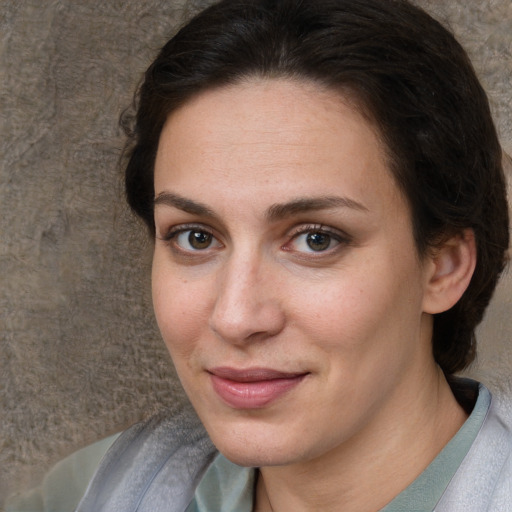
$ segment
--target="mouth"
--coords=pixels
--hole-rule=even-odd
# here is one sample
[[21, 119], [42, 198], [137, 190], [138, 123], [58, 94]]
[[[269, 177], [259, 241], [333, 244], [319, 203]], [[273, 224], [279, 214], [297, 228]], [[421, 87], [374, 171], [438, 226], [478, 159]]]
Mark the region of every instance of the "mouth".
[[273, 402], [299, 385], [309, 373], [305, 372], [286, 372], [265, 368], [238, 369], [226, 367], [219, 367], [208, 370], [213, 389], [222, 400], [232, 408], [241, 409], [259, 409], [269, 405]]

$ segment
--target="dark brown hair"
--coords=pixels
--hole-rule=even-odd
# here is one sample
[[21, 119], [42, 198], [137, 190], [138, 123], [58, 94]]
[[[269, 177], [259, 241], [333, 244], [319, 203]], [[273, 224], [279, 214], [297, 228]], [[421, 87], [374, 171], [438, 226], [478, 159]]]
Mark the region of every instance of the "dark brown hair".
[[445, 236], [459, 233], [466, 228], [474, 229], [477, 246], [477, 266], [470, 284], [460, 301], [451, 310], [434, 316], [433, 350], [435, 359], [448, 375], [465, 368], [475, 357], [475, 327], [481, 320], [504, 266], [509, 234], [505, 184], [502, 168], [502, 155], [486, 96], [464, 50], [446, 29], [422, 10], [402, 0], [222, 0], [198, 14], [167, 43], [147, 71], [137, 98], [137, 115], [131, 137], [126, 174], [126, 191], [130, 206], [145, 222], [154, 236], [153, 203], [153, 169], [160, 133], [169, 114], [193, 96], [204, 90], [236, 82], [251, 76], [292, 78], [313, 81], [356, 97], [363, 112], [376, 123], [389, 154], [390, 166], [396, 180], [411, 206], [415, 239], [419, 254], [423, 254]]

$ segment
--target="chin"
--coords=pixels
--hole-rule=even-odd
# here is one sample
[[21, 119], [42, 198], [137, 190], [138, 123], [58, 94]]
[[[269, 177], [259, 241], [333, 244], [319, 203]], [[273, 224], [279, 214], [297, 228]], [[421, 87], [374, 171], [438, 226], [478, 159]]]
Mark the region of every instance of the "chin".
[[305, 459], [306, 454], [300, 450], [300, 441], [290, 437], [288, 429], [288, 435], [264, 425], [260, 425], [249, 429], [233, 426], [229, 428], [225, 426], [218, 431], [207, 428], [212, 441], [219, 451], [229, 460], [238, 465], [246, 467], [281, 466], [295, 463]]
[[218, 448], [220, 453], [233, 463], [243, 467], [260, 467], [281, 466], [285, 466], [296, 462], [293, 457], [287, 456], [283, 454], [277, 454], [267, 447], [263, 450], [254, 448], [246, 447], [243, 449], [238, 449], [231, 446], [222, 446]]

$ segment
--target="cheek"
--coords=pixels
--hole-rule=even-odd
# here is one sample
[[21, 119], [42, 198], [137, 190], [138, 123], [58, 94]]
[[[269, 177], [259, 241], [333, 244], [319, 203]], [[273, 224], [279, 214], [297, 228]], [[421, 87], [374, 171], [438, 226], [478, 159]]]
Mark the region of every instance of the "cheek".
[[164, 341], [174, 361], [175, 365], [179, 366], [182, 360], [187, 359], [195, 349], [203, 327], [208, 324], [205, 300], [198, 291], [185, 279], [178, 277], [175, 272], [164, 272], [154, 263], [152, 279], [152, 287], [153, 305], [158, 326]]
[[416, 335], [421, 317], [421, 290], [415, 284], [419, 279], [412, 263], [408, 269], [411, 274], [405, 280], [398, 278], [406, 270], [396, 268], [392, 260], [383, 258], [376, 262], [368, 262], [364, 265], [354, 265], [325, 282], [320, 286], [310, 285], [294, 298], [297, 322], [315, 339], [320, 340], [321, 347], [327, 352], [339, 352], [353, 360], [367, 357], [367, 351], [376, 360], [384, 353], [389, 352], [390, 346], [406, 336], [410, 337]]

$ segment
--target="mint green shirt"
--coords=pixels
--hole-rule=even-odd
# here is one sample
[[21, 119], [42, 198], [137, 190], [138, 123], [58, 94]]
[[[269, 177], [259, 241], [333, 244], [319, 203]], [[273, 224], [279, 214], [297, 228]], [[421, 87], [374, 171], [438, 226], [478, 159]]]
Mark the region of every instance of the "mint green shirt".
[[[491, 396], [488, 390], [481, 387], [476, 403], [471, 414], [457, 433], [418, 478], [379, 512], [432, 512], [443, 494], [472, 445], [483, 423], [491, 402]], [[252, 512], [255, 481], [257, 472], [256, 468], [246, 468], [234, 465], [219, 453], [201, 481], [195, 493], [194, 499], [185, 512], [222, 512], [226, 511]]]

